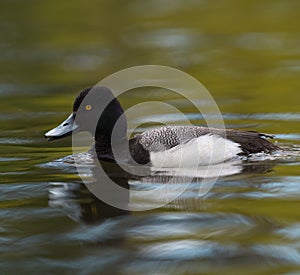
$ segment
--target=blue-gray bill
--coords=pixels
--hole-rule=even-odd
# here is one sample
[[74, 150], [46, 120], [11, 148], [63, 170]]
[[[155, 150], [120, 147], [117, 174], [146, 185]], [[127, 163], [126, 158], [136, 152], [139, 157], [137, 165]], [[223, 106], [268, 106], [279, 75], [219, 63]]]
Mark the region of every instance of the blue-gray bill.
[[61, 124], [45, 133], [45, 137], [50, 141], [57, 139], [58, 139], [71, 135], [75, 130], [79, 128], [79, 126], [75, 123], [74, 116], [73, 114], [70, 114], [67, 119], [62, 122]]

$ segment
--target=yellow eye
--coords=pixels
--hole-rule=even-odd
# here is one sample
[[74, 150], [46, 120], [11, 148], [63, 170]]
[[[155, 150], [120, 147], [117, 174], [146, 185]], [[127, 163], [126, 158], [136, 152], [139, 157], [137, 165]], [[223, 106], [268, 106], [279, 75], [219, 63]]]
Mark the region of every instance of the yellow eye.
[[90, 105], [86, 105], [85, 108], [88, 112], [89, 111], [92, 109], [92, 106]]

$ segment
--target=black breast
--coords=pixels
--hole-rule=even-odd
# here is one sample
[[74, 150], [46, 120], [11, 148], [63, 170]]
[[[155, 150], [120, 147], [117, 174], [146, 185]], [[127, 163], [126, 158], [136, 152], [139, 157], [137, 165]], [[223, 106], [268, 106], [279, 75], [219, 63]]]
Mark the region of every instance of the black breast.
[[144, 165], [147, 164], [150, 162], [150, 154], [148, 150], [144, 149], [144, 148], [139, 142], [139, 136], [137, 136], [129, 140], [129, 148], [131, 156], [136, 163]]

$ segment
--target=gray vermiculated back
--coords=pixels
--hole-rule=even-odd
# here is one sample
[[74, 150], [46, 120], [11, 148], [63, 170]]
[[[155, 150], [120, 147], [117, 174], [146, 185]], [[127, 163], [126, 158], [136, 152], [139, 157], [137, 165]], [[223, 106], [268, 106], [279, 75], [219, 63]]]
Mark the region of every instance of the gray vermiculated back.
[[198, 126], [164, 126], [158, 128], [152, 129], [144, 132], [136, 136], [142, 146], [147, 150], [151, 152], [156, 152], [172, 148], [173, 147], [187, 142], [194, 138], [196, 138], [207, 134], [218, 135], [222, 137], [226, 138], [234, 142], [238, 143], [245, 154], [263, 152], [271, 152], [280, 149], [276, 146], [263, 138], [273, 138], [272, 136], [252, 131], [248, 131], [229, 129], [222, 129], [210, 128]]

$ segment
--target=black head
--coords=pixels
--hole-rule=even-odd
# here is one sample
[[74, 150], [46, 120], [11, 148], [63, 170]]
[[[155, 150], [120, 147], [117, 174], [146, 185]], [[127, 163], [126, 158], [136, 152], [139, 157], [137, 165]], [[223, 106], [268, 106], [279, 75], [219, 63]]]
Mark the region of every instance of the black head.
[[87, 88], [81, 91], [74, 101], [73, 106], [73, 111], [68, 118], [55, 128], [47, 132], [45, 136], [50, 140], [58, 139], [70, 135], [74, 132], [87, 131], [91, 133], [95, 136], [96, 140], [105, 138], [110, 140], [116, 122], [118, 121], [117, 136], [124, 138], [126, 136], [127, 124], [124, 112], [119, 102], [115, 97], [109, 88], [96, 86], [91, 88]]

